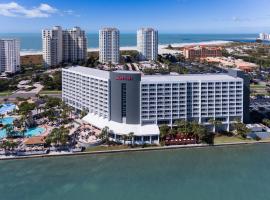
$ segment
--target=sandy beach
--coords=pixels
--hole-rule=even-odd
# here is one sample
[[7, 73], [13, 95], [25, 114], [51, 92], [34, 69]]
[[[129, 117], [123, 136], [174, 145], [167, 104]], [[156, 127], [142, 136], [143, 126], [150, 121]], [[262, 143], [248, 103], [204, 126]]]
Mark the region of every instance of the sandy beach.
[[[176, 43], [170, 44], [172, 47], [182, 47], [194, 45], [224, 45], [232, 42], [230, 41], [223, 41], [219, 40], [221, 41], [210, 41], [206, 42], [188, 43]], [[171, 53], [171, 54], [179, 52], [180, 51], [166, 49], [166, 46], [167, 48], [169, 44], [163, 44], [159, 44], [159, 54], [162, 54]], [[34, 55], [41, 55], [42, 53], [42, 51], [24, 50], [23, 50], [20, 52], [21, 56]], [[121, 52], [122, 51], [133, 50], [137, 50], [137, 47], [135, 46], [128, 46], [124, 47], [120, 47]], [[99, 51], [99, 48], [88, 48], [88, 52], [95, 52]]]

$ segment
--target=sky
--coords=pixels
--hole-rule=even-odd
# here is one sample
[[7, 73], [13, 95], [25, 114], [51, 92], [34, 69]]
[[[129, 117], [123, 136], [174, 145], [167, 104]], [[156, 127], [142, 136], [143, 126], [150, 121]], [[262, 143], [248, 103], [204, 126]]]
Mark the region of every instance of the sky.
[[60, 25], [64, 28], [69, 28], [78, 26], [90, 33], [94, 33], [103, 27], [118, 27], [122, 32], [131, 33], [142, 27], [152, 27], [157, 29], [163, 33], [192, 33], [196, 34], [209, 33], [249, 33], [270, 32], [270, 0], [10, 0], [0, 0], [0, 33], [40, 32], [44, 28], [50, 28], [55, 25]]

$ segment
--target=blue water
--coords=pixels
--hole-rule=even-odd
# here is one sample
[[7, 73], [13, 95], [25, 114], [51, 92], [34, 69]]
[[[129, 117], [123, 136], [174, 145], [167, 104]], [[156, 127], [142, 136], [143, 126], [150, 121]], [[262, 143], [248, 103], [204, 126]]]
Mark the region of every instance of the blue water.
[[11, 124], [13, 124], [14, 118], [12, 117], [5, 117], [7, 118], [0, 119], [0, 123], [4, 125]]
[[[39, 135], [45, 132], [45, 128], [39, 127], [33, 127], [35, 128], [30, 128], [26, 130], [25, 135], [25, 137], [31, 137]], [[4, 125], [9, 124], [13, 124], [14, 118], [12, 117], [5, 117], [7, 118], [0, 119], [0, 123]], [[6, 137], [6, 131], [5, 129], [1, 129], [0, 132], [0, 139]]]
[[25, 134], [26, 137], [31, 137], [35, 136], [40, 135], [45, 132], [45, 129], [41, 127], [33, 127], [35, 128], [31, 128], [27, 129], [26, 133]]
[[[231, 41], [250, 42], [254, 42], [258, 35], [256, 34], [169, 34], [159, 33], [159, 43], [162, 44], [185, 43], [203, 42], [216, 41]], [[0, 38], [19, 38], [21, 41], [21, 51], [41, 51], [42, 47], [41, 37], [41, 33], [0, 33]], [[120, 45], [124, 47], [131, 46], [136, 46], [136, 34], [134, 33], [130, 34], [126, 33], [121, 35], [120, 40]], [[88, 40], [88, 48], [98, 48], [98, 34], [89, 33], [87, 34]]]
[[16, 106], [15, 104], [3, 104], [1, 105], [2, 107], [0, 109], [0, 114], [7, 114], [5, 113], [10, 112], [14, 110], [15, 110]]
[[5, 161], [0, 161], [0, 199], [3, 200], [270, 200], [270, 175], [269, 171], [270, 161], [269, 153], [270, 149], [270, 144], [263, 144], [261, 145], [250, 145], [234, 147], [215, 147], [199, 149], [188, 149], [148, 152], [125, 153], [102, 155], [94, 155], [67, 157], [33, 159]]

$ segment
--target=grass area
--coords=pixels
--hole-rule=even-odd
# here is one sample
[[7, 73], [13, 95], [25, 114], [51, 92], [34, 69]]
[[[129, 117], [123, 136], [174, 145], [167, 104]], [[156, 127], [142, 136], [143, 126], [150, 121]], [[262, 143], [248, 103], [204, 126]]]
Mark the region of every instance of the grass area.
[[91, 147], [87, 149], [86, 148], [86, 152], [91, 152], [100, 151], [104, 151], [119, 150], [127, 149], [131, 148], [125, 145], [117, 145], [115, 146], [99, 146]]
[[246, 139], [236, 136], [230, 136], [232, 137], [226, 136], [216, 136], [214, 139], [214, 144], [218, 144], [231, 143], [248, 142], [252, 143], [253, 142], [255, 141], [250, 139]]
[[11, 91], [7, 91], [5, 92], [0, 92], [0, 97], [3, 97], [11, 95], [13, 93]]
[[254, 89], [266, 89], [266, 86], [264, 85], [257, 85], [251, 84], [250, 87]]
[[270, 142], [270, 138], [264, 139], [258, 141], [251, 139], [246, 139], [236, 136], [230, 136], [232, 137], [226, 136], [216, 136], [214, 139], [214, 144], [218, 144], [231, 143], [236, 143], [243, 142], [247, 143], [260, 142]]
[[43, 90], [38, 94], [42, 94], [40, 95], [45, 94], [60, 94], [63, 92], [59, 90]]

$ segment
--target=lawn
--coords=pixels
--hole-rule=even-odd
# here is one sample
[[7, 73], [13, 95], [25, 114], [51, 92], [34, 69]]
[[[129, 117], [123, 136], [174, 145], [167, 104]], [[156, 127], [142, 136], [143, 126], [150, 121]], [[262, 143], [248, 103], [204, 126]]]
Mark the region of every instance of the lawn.
[[45, 94], [60, 94], [63, 92], [59, 90], [43, 90], [38, 94], [42, 94], [40, 95]]
[[8, 96], [12, 94], [12, 92], [8, 91], [4, 92], [0, 92], [0, 97], [3, 97]]
[[129, 147], [125, 145], [117, 145], [115, 146], [99, 146], [91, 147], [87, 149], [86, 148], [86, 152], [90, 152], [101, 151], [105, 151], [118, 150], [129, 149]]
[[254, 142], [254, 140], [248, 139], [244, 139], [240, 137], [236, 136], [230, 136], [232, 137], [226, 136], [216, 136], [214, 139], [214, 144], [218, 144], [231, 143], [248, 142], [249, 143], [250, 141], [250, 143]]
[[266, 89], [266, 86], [264, 85], [257, 85], [251, 84], [250, 87], [254, 89]]

